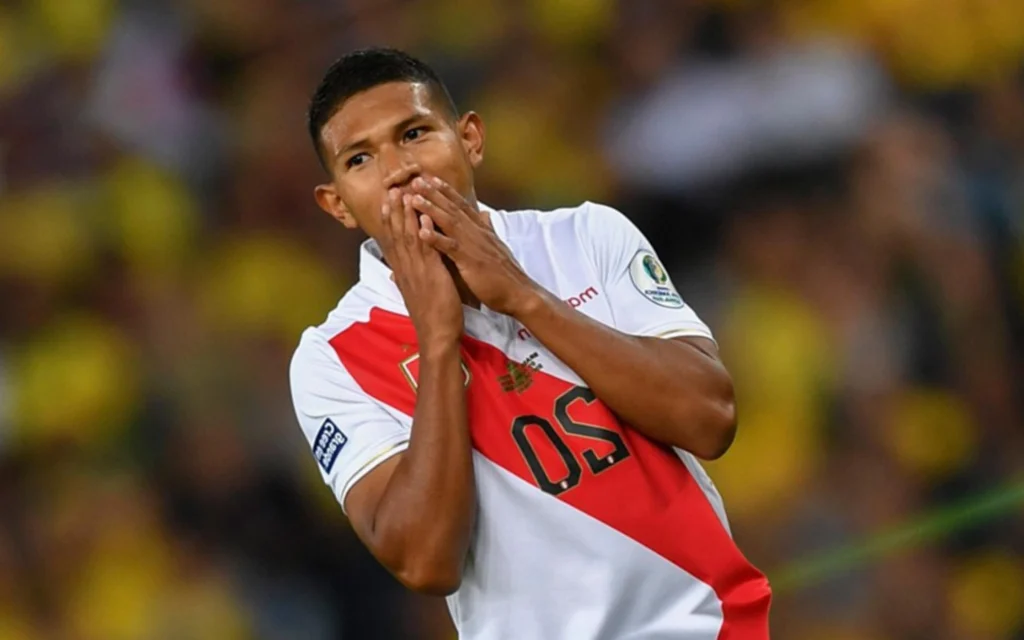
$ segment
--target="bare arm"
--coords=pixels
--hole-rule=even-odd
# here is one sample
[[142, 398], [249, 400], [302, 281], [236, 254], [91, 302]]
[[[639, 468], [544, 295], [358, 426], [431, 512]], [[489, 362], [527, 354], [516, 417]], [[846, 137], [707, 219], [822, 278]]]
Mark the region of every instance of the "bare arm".
[[445, 596], [458, 588], [475, 515], [475, 488], [463, 382], [457, 345], [447, 345], [435, 350], [423, 350], [420, 360], [420, 381], [411, 437], [407, 450], [375, 469], [349, 491], [345, 507], [356, 532], [377, 559], [407, 587], [416, 591]]
[[527, 277], [484, 215], [441, 181], [417, 184], [421, 197], [416, 204], [445, 231], [445, 235], [428, 232], [428, 242], [452, 258], [472, 291], [491, 308], [516, 318], [542, 343], [581, 377], [600, 399], [635, 428], [654, 440], [680, 447], [708, 460], [720, 457], [732, 443], [737, 426], [732, 383], [712, 341], [695, 337], [672, 340], [632, 336], [608, 327], [569, 307]]
[[573, 309], [544, 290], [539, 289], [512, 313], [535, 337], [582, 378], [598, 397], [629, 424], [652, 439], [687, 450], [704, 459], [714, 459], [723, 455], [733, 441], [736, 430], [736, 413], [731, 378], [720, 360], [713, 340], [697, 337], [670, 339], [631, 336], [608, 327]]
[[415, 326], [420, 348], [420, 370], [412, 430], [407, 450], [373, 470], [349, 491], [345, 506], [355, 530], [374, 556], [408, 588], [425, 593], [446, 595], [458, 589], [475, 517], [475, 487], [463, 376], [460, 363], [459, 344], [463, 323], [461, 302], [453, 280], [437, 252], [419, 239], [420, 229], [415, 212], [394, 194], [382, 217], [387, 231], [379, 241]]

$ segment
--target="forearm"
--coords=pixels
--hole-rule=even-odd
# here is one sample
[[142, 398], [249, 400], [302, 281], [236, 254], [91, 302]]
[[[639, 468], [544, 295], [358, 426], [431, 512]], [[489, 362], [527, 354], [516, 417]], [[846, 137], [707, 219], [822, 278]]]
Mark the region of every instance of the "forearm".
[[[467, 420], [464, 383], [457, 343], [436, 350], [424, 349], [421, 353], [417, 400], [409, 446], [391, 477], [374, 516], [373, 529], [379, 551], [378, 558], [407, 585], [424, 590], [450, 591], [457, 587], [475, 516], [475, 489], [470, 438]], [[424, 585], [439, 584], [435, 590]]]
[[610, 409], [631, 426], [654, 440], [680, 447], [706, 459], [718, 458], [731, 443], [735, 430], [735, 410], [731, 380], [726, 370], [713, 353], [706, 353], [692, 344], [671, 340], [630, 336], [602, 324], [571, 308], [547, 292], [539, 291], [530, 296], [514, 315], [534, 336], [577, 374]]

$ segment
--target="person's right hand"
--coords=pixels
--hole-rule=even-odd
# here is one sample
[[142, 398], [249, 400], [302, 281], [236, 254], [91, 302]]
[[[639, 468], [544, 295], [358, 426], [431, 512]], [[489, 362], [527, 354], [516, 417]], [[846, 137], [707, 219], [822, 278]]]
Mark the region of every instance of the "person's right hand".
[[385, 259], [393, 273], [393, 278], [401, 293], [417, 333], [421, 351], [449, 347], [457, 344], [463, 330], [463, 313], [461, 301], [452, 276], [442, 260], [442, 254], [425, 242], [420, 234], [429, 235], [426, 230], [433, 230], [433, 224], [429, 217], [418, 215], [411, 205], [411, 194], [402, 195], [399, 189], [391, 188], [381, 213], [383, 231], [378, 241]]

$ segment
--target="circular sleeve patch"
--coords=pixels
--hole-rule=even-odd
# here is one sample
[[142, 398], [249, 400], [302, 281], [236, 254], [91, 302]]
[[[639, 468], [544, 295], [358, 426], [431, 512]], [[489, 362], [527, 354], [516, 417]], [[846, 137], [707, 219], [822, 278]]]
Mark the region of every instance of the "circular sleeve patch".
[[629, 266], [630, 277], [634, 285], [642, 295], [652, 302], [661, 306], [669, 308], [682, 308], [684, 303], [672, 284], [670, 279], [662, 264], [652, 251], [640, 250], [633, 258]]

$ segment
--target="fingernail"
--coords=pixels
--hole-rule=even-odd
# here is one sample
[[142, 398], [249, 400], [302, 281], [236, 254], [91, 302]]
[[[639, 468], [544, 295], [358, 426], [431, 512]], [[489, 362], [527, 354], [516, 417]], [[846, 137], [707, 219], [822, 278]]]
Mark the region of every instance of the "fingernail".
[[413, 195], [413, 202], [416, 204], [425, 204], [426, 200], [423, 196], [419, 195], [415, 195], [414, 197]]
[[381, 215], [387, 217], [390, 213], [390, 209], [389, 205], [385, 204], [384, 204], [381, 209]]
[[439, 187], [443, 184], [442, 180], [438, 177], [431, 178], [434, 185]]
[[417, 188], [425, 188], [427, 187], [427, 183], [422, 178], [418, 177], [416, 178], [415, 178], [413, 182], [413, 186]]
[[402, 201], [404, 205], [408, 205], [412, 203], [411, 202], [412, 197], [408, 194], [404, 194], [402, 197]]

